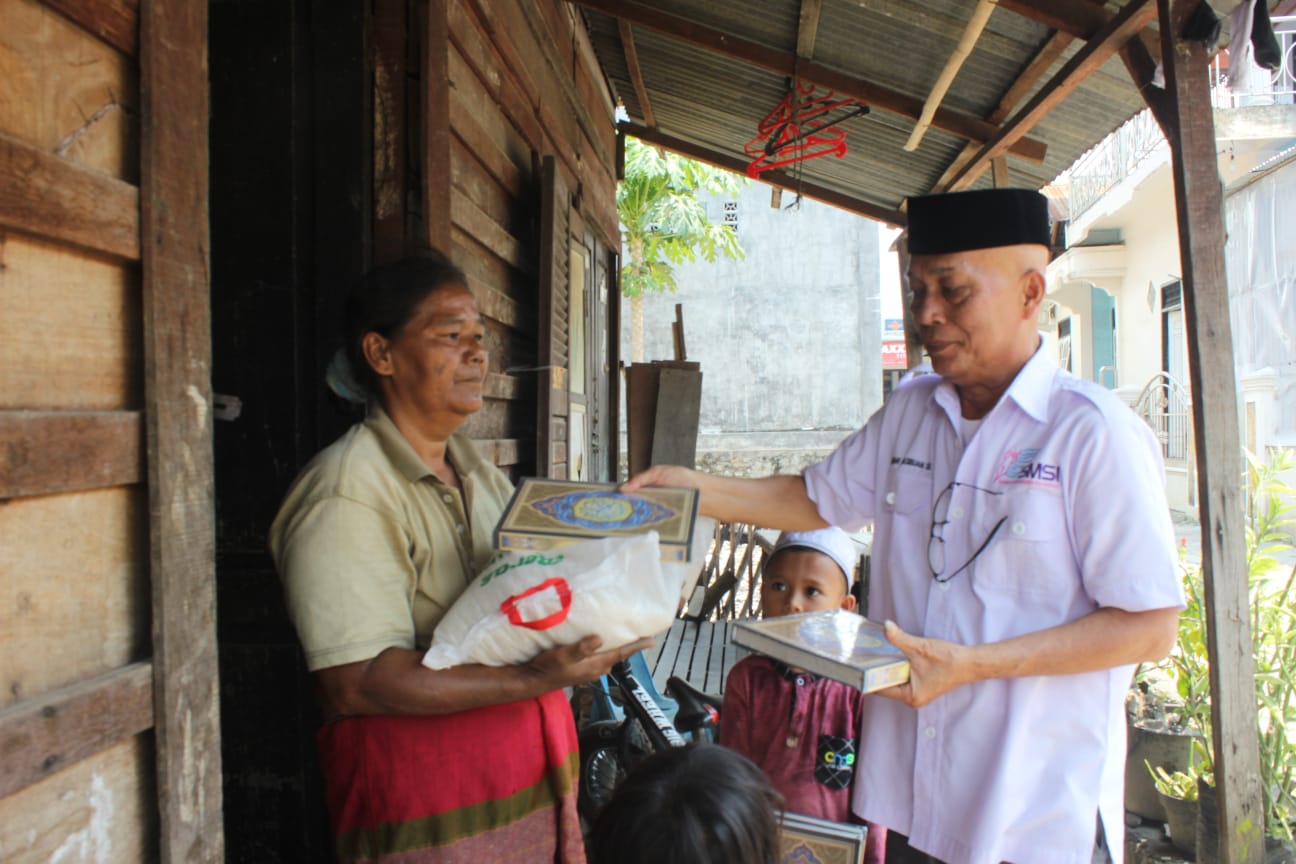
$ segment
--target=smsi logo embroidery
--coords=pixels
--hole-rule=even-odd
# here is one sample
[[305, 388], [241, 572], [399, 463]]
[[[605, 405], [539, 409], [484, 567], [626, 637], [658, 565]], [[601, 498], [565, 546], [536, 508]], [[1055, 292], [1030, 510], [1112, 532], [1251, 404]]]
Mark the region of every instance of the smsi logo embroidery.
[[931, 463], [914, 459], [906, 456], [893, 456], [891, 460], [891, 465], [904, 465], [911, 466], [930, 471], [931, 469]]
[[1022, 483], [1052, 486], [1059, 486], [1061, 479], [1060, 466], [1036, 461], [1041, 448], [1025, 448], [1020, 450], [1010, 450], [1006, 452], [994, 477], [995, 481], [1001, 483]]

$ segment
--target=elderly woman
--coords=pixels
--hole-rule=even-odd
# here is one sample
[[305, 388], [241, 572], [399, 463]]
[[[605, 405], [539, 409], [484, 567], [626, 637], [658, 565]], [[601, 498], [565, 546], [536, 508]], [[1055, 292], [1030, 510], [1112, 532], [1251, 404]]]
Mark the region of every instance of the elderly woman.
[[597, 636], [550, 650], [519, 667], [462, 666], [434, 672], [419, 663], [438, 622], [491, 555], [491, 532], [512, 492], [507, 478], [455, 430], [480, 407], [487, 368], [484, 324], [462, 272], [440, 253], [431, 252], [374, 270], [348, 298], [345, 348], [357, 383], [370, 395], [367, 417], [313, 459], [294, 482], [271, 529], [270, 544], [309, 669], [314, 673], [326, 721], [318, 741], [340, 862], [568, 862], [585, 860], [575, 802], [577, 743], [572, 714], [560, 688], [594, 679], [645, 643], [600, 653]]

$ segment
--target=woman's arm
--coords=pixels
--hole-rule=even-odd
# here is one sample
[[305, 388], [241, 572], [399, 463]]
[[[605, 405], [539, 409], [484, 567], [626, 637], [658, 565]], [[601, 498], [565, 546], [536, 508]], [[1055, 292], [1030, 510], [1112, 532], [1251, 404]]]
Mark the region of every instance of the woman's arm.
[[532, 698], [563, 687], [591, 681], [608, 672], [613, 664], [654, 644], [652, 639], [641, 639], [611, 651], [599, 651], [600, 639], [592, 635], [576, 643], [547, 650], [524, 665], [509, 667], [466, 665], [435, 671], [422, 665], [422, 651], [390, 647], [372, 659], [321, 669], [315, 673], [323, 692], [325, 710], [334, 715], [415, 715], [444, 714]]
[[808, 497], [803, 477], [796, 475], [777, 475], [759, 478], [736, 478], [710, 474], [678, 466], [652, 466], [629, 479], [622, 487], [623, 491], [632, 492], [646, 486], [669, 486], [697, 488], [700, 493], [699, 512], [724, 522], [743, 522], [780, 530], [808, 530], [826, 527], [827, 523], [821, 518], [815, 505]]

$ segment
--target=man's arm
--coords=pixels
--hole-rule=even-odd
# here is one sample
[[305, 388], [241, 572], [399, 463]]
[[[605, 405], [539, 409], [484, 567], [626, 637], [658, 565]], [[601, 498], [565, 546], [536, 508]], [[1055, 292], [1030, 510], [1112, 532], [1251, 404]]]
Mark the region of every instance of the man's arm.
[[744, 522], [779, 530], [808, 530], [826, 527], [828, 523], [821, 518], [815, 505], [808, 496], [803, 478], [798, 475], [777, 475], [760, 478], [737, 478], [714, 475], [678, 466], [653, 466], [629, 479], [622, 487], [622, 491], [633, 492], [644, 486], [669, 486], [697, 488], [700, 492], [699, 512], [723, 522]]
[[1168, 654], [1176, 638], [1179, 610], [1174, 607], [1134, 612], [1106, 606], [1072, 622], [1003, 641], [970, 646], [910, 635], [891, 622], [886, 623], [886, 637], [911, 660], [910, 682], [877, 692], [917, 708], [960, 686], [987, 679], [1077, 674], [1147, 661], [1159, 660]]
[[422, 651], [390, 647], [372, 659], [321, 669], [315, 673], [323, 693], [326, 710], [335, 715], [422, 715], [454, 713], [474, 708], [532, 698], [563, 687], [591, 681], [608, 672], [614, 663], [654, 644], [652, 639], [641, 639], [617, 649], [599, 652], [600, 638], [592, 635], [576, 643], [547, 650], [525, 665], [506, 667], [467, 665], [436, 671], [422, 665]]

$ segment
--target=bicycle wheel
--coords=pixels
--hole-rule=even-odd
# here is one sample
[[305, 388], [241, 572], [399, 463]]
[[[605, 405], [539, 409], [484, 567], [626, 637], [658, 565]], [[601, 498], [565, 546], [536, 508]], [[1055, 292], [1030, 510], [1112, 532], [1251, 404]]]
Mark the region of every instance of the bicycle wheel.
[[578, 811], [587, 824], [592, 825], [598, 813], [609, 801], [616, 787], [625, 776], [626, 770], [621, 753], [622, 721], [601, 721], [588, 726], [579, 734], [580, 766], [580, 775], [578, 787]]

